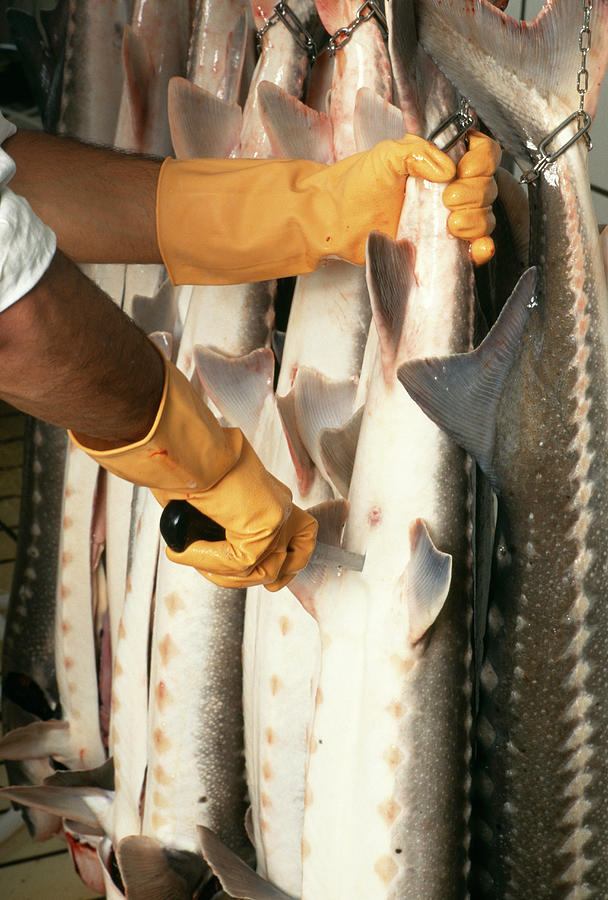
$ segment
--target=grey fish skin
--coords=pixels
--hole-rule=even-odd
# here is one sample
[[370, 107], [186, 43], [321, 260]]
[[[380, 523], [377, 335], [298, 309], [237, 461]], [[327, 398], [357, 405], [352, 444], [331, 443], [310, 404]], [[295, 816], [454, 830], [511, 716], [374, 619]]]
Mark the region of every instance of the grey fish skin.
[[[56, 677], [54, 644], [55, 600], [63, 483], [67, 437], [65, 430], [28, 417], [25, 436], [22, 491], [17, 552], [2, 652], [2, 725], [4, 734], [37, 719], [61, 715]], [[32, 784], [53, 773], [50, 764], [42, 761], [5, 761], [9, 784]], [[43, 840], [60, 827], [60, 820], [38, 811], [22, 810], [33, 838]]]
[[[608, 813], [606, 793], [608, 706], [605, 688], [605, 661], [608, 650], [607, 572], [606, 567], [608, 468], [605, 437], [608, 420], [608, 295], [589, 190], [584, 144], [580, 142], [548, 168], [533, 188], [531, 261], [540, 263], [538, 305], [532, 311], [520, 347], [512, 349], [512, 368], [502, 388], [494, 386], [496, 407], [478, 427], [464, 426], [461, 435], [500, 491], [502, 537], [496, 557], [497, 587], [489, 610], [487, 658], [482, 673], [482, 707], [477, 727], [478, 771], [472, 888], [473, 896], [511, 899], [604, 897], [608, 875]], [[517, 23], [483, 3], [422, 0], [418, 8], [421, 41], [501, 140], [520, 159], [576, 108], [577, 36], [582, 15], [577, 3], [554, 0], [531, 25]], [[591, 17], [594, 42], [587, 109], [593, 114], [608, 55], [608, 2], [599, 0]], [[465, 365], [444, 359], [427, 364], [440, 385], [457, 395], [454, 371], [462, 374]], [[458, 406], [459, 418], [479, 413], [481, 394]], [[492, 366], [503, 350], [495, 347], [485, 362]], [[466, 64], [453, 55], [467, 43]], [[482, 447], [489, 430], [494, 446]], [[439, 399], [441, 387], [436, 387], [431, 406]]]
[[[41, 718], [49, 718], [59, 705], [55, 672], [54, 639], [55, 596], [62, 502], [62, 481], [68, 434], [62, 429], [28, 418], [24, 443], [25, 454], [17, 551], [2, 656], [2, 677], [4, 682], [11, 674], [25, 675], [39, 686], [44, 696], [44, 711], [38, 703], [27, 711]], [[4, 732], [21, 724], [4, 718]]]
[[70, 0], [67, 27], [59, 132], [86, 141], [111, 145], [114, 138], [123, 79], [122, 60], [122, 35], [129, 18], [126, 0]]

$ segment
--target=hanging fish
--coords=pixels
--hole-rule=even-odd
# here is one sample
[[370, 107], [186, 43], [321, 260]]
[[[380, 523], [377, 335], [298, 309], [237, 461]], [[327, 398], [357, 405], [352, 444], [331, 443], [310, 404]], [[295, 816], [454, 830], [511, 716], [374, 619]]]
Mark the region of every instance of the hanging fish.
[[[496, 582], [488, 618], [487, 651], [478, 724], [472, 883], [476, 896], [524, 898], [602, 896], [608, 875], [605, 850], [607, 835], [605, 783], [608, 713], [604, 674], [607, 645], [605, 548], [607, 540], [604, 501], [608, 488], [605, 441], [608, 406], [608, 294], [590, 193], [585, 141], [579, 140], [542, 170], [530, 189], [532, 199], [530, 261], [538, 267], [537, 287], [533, 273], [524, 276], [488, 337], [472, 355], [407, 363], [399, 372], [403, 384], [433, 419], [473, 454], [499, 493], [500, 536], [496, 558]], [[423, 44], [525, 170], [539, 159], [539, 143], [575, 112], [573, 127], [578, 124], [577, 72], [582, 62], [578, 38], [583, 10], [570, 0], [548, 3], [532, 23], [520, 23], [477, 0], [465, 6], [452, 0], [419, 0], [419, 32]], [[593, 117], [608, 59], [608, 2], [593, 3], [585, 112]], [[565, 124], [551, 150], [573, 133]]]

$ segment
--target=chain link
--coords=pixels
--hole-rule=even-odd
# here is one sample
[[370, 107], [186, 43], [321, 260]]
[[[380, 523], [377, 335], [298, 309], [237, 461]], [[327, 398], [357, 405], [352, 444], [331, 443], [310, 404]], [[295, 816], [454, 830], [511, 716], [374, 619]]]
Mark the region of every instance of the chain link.
[[[571, 146], [583, 137], [589, 151], [593, 146], [588, 132], [592, 123], [591, 116], [584, 110], [585, 98], [589, 85], [589, 73], [587, 67], [587, 55], [591, 47], [591, 33], [590, 22], [593, 5], [593, 0], [581, 0], [583, 13], [583, 24], [579, 31], [578, 46], [581, 53], [581, 64], [577, 74], [577, 91], [579, 95], [579, 109], [567, 118], [538, 145], [539, 157], [534, 166], [522, 174], [520, 182], [529, 184], [536, 180], [547, 166], [558, 158]], [[547, 152], [549, 143], [569, 125], [576, 120], [577, 125], [577, 132], [552, 153]]]
[[593, 0], [582, 0], [583, 16], [583, 24], [579, 32], [579, 48], [581, 52], [581, 65], [577, 75], [577, 90], [580, 96], [579, 107], [579, 122], [583, 119], [585, 97], [589, 84], [589, 75], [586, 64], [587, 55], [591, 47], [591, 39], [590, 18], [593, 7]]
[[258, 29], [256, 33], [257, 48], [261, 50], [262, 40], [267, 31], [275, 24], [282, 22], [291, 34], [296, 42], [309, 56], [311, 63], [315, 60], [318, 54], [317, 48], [312, 37], [295, 13], [291, 9], [285, 0], [280, 0], [274, 7], [273, 12], [262, 28]]
[[351, 39], [354, 32], [359, 26], [373, 17], [376, 17], [382, 30], [386, 37], [387, 31], [387, 24], [385, 16], [379, 6], [372, 0], [367, 0], [358, 9], [354, 20], [348, 25], [337, 30], [330, 38], [326, 49], [332, 55], [345, 46]]

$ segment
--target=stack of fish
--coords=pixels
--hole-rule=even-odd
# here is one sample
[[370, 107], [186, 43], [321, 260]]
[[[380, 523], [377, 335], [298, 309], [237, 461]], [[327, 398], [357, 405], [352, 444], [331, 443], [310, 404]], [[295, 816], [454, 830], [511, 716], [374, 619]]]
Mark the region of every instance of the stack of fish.
[[[17, 570], [3, 661], [5, 735], [0, 744], [13, 786], [4, 793], [25, 807], [38, 840], [62, 828], [82, 877], [112, 898], [240, 898], [286, 900], [603, 897], [606, 891], [608, 698], [603, 667], [607, 649], [604, 501], [608, 488], [608, 458], [603, 437], [608, 417], [608, 236], [599, 236], [591, 205], [583, 139], [546, 166], [526, 192], [507, 172], [500, 172], [494, 277], [474, 276], [466, 245], [448, 234], [441, 187], [409, 178], [397, 238], [369, 235], [366, 271], [337, 261], [295, 281], [285, 336], [272, 335], [275, 284], [162, 289], [146, 302], [128, 304], [224, 421], [242, 428], [269, 469], [291, 487], [296, 503], [314, 509], [324, 539], [366, 555], [361, 574], [312, 564], [281, 592], [220, 590], [159, 555], [158, 509], [146, 490], [126, 493], [108, 519], [108, 535], [119, 515], [129, 522], [128, 559], [115, 564], [114, 587], [106, 592], [112, 556], [92, 523], [99, 520], [97, 473], [63, 479], [64, 438], [35, 425], [21, 527], [25, 562]], [[584, 109], [592, 118], [608, 60], [608, 0], [593, 0], [588, 38], [578, 39], [584, 12], [574, 0], [552, 0], [532, 24], [516, 22], [485, 0], [385, 0], [386, 21], [374, 2], [293, 0], [286, 24], [269, 3], [209, 0], [181, 8], [175, 30], [192, 29], [188, 65], [173, 64], [169, 83], [149, 42], [171, 32], [159, 19], [169, 4], [141, 0], [124, 39], [130, 115], [121, 103], [119, 143], [144, 149], [145, 110], [160, 110], [178, 156], [304, 156], [328, 163], [408, 131], [426, 136], [458, 109], [461, 93], [509, 154], [529, 169], [541, 141], [578, 109], [581, 47], [588, 77]], [[308, 59], [304, 32], [317, 41], [322, 24], [339, 46]], [[79, 76], [64, 79], [66, 115]], [[68, 22], [76, 26], [79, 11], [92, 6], [73, 1]], [[87, 483], [87, 504], [67, 505]], [[253, 25], [261, 36], [254, 70]], [[450, 151], [457, 162], [464, 149], [462, 140]]]

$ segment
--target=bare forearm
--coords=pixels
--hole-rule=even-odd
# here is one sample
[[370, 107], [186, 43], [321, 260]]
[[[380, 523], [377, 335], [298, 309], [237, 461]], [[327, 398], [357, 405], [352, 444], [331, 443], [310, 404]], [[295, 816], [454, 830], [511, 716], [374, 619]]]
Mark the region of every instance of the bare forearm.
[[162, 161], [91, 146], [66, 138], [57, 137], [38, 132], [20, 131], [4, 142], [3, 149], [13, 157], [18, 170], [11, 182], [12, 191], [25, 197], [42, 220], [55, 231], [60, 249], [77, 262], [161, 262], [156, 237], [155, 211], [156, 187]]
[[32, 291], [0, 314], [0, 396], [16, 407], [54, 424], [70, 428], [97, 440], [88, 442], [100, 449], [132, 442], [144, 438], [153, 423], [163, 391], [164, 371], [160, 355], [141, 331], [88, 279], [59, 251], [46, 274]]

